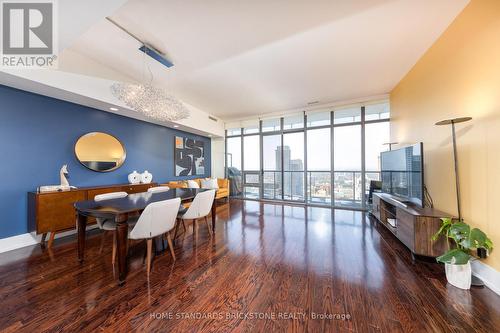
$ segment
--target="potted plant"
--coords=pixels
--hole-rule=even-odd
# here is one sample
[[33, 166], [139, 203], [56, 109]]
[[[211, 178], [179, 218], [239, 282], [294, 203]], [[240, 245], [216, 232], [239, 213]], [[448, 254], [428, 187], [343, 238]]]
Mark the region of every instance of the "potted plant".
[[[474, 249], [479, 253], [481, 258], [485, 258], [488, 252], [493, 249], [493, 242], [488, 238], [484, 232], [477, 228], [472, 228], [467, 224], [462, 221], [455, 221], [450, 218], [442, 218], [442, 224], [439, 230], [431, 239], [435, 241], [441, 236], [447, 237], [448, 241], [448, 252], [436, 258], [437, 261], [445, 264], [445, 270], [447, 279], [450, 284], [462, 289], [470, 289], [471, 281], [471, 269], [470, 260], [474, 258], [471, 254]], [[454, 244], [450, 250], [450, 239]]]

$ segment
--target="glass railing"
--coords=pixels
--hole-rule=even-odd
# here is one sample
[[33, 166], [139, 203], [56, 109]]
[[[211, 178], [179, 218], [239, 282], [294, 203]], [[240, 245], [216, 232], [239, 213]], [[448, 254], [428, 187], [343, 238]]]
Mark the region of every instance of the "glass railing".
[[380, 172], [376, 171], [370, 171], [365, 173], [365, 191], [362, 191], [362, 171], [335, 171], [333, 174], [333, 195], [332, 197], [331, 176], [330, 171], [307, 171], [308, 180], [307, 185], [307, 199], [308, 203], [331, 205], [333, 196], [334, 206], [343, 207], [353, 207], [358, 208], [362, 207], [362, 203], [363, 195], [367, 195], [371, 180], [380, 180]]
[[362, 189], [362, 171], [334, 171], [334, 191], [333, 195], [334, 199], [334, 206], [338, 207], [361, 208], [364, 195], [366, 200], [371, 180], [380, 180], [380, 172], [376, 171], [369, 171], [365, 172], [365, 190]]
[[264, 199], [271, 199], [282, 200], [281, 172], [282, 171], [271, 171], [267, 170], [263, 172], [263, 191], [262, 191]]
[[334, 199], [334, 206], [343, 207], [349, 207], [360, 208], [362, 205], [362, 194], [361, 187], [362, 189], [361, 178], [361, 171], [334, 171], [334, 191], [333, 195]]
[[283, 172], [276, 170], [267, 170], [263, 172], [263, 199], [270, 199], [300, 201], [304, 201], [304, 171], [283, 171]]
[[309, 203], [331, 205], [331, 198], [332, 200], [331, 191], [331, 171], [308, 171], [307, 176], [307, 197]]
[[[300, 201], [304, 202], [307, 197], [307, 203], [311, 203], [330, 206], [333, 198], [333, 206], [342, 207], [350, 207], [358, 208], [362, 207], [362, 202], [363, 196], [367, 196], [371, 180], [380, 180], [380, 172], [376, 171], [369, 171], [365, 173], [365, 191], [362, 190], [362, 171], [335, 171], [333, 174], [333, 196], [332, 193], [332, 180], [330, 171], [307, 171], [305, 175], [303, 171], [291, 171], [265, 170], [262, 174], [262, 199]], [[244, 178], [247, 181], [242, 184], [243, 189], [241, 197], [256, 199], [260, 199], [260, 194], [259, 173], [253, 172], [243, 172]], [[304, 174], [307, 178], [307, 184], [306, 193], [304, 193]]]

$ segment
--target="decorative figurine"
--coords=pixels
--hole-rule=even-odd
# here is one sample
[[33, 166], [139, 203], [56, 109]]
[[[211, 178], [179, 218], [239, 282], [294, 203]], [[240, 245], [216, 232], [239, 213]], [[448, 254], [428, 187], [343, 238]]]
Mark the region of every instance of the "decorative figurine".
[[141, 174], [140, 174], [135, 170], [130, 174], [128, 176], [128, 180], [130, 184], [139, 184], [141, 181]]
[[39, 192], [68, 191], [73, 188], [77, 188], [73, 186], [70, 186], [68, 181], [69, 175], [68, 168], [66, 164], [61, 167], [60, 172], [60, 185], [52, 185], [40, 186], [38, 189]]
[[153, 175], [146, 170], [141, 174], [141, 181], [142, 183], [147, 184], [151, 183], [153, 178]]

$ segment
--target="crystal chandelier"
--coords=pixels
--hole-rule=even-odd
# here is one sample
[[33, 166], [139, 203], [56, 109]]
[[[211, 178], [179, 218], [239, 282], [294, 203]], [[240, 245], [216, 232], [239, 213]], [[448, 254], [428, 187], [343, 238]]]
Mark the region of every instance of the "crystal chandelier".
[[189, 111], [183, 102], [167, 92], [163, 89], [155, 87], [150, 84], [136, 84], [120, 82], [116, 82], [111, 85], [111, 90], [112, 94], [132, 109], [143, 114], [149, 118], [155, 119], [161, 121], [176, 121], [189, 117]]
[[[146, 51], [143, 52], [143, 60], [142, 73], [143, 83], [137, 84], [121, 82], [116, 82], [112, 84], [110, 88], [113, 95], [134, 110], [143, 114], [149, 118], [161, 121], [175, 121], [188, 118], [190, 113], [185, 104], [174, 96], [163, 89], [156, 87], [152, 85], [153, 77], [152, 71], [146, 63], [147, 45], [143, 42], [143, 47]], [[149, 83], [145, 83], [145, 70], [147, 66], [150, 76]], [[121, 26], [117, 25], [126, 32], [131, 34], [125, 30]], [[109, 20], [114, 24], [116, 25], [115, 21]], [[135, 36], [131, 35], [139, 41]]]

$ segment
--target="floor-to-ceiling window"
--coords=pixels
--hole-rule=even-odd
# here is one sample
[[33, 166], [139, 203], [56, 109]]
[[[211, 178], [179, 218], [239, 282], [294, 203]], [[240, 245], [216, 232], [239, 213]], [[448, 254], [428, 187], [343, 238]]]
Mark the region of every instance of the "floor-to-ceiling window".
[[231, 194], [236, 197], [238, 197], [242, 195], [243, 188], [241, 183], [242, 175], [241, 170], [242, 172], [242, 144], [241, 129], [236, 129], [232, 130], [226, 130], [226, 136], [231, 135], [239, 135], [232, 137], [227, 137], [225, 142], [226, 146], [226, 175], [233, 179], [237, 179], [240, 181], [235, 181], [231, 190]]
[[361, 175], [362, 171], [361, 154], [361, 124], [337, 127], [334, 127], [334, 190], [333, 196], [335, 206], [361, 207]]
[[241, 172], [241, 192], [234, 195], [252, 199], [282, 200], [349, 208], [366, 208], [366, 195], [371, 181], [380, 180], [380, 167], [379, 158], [380, 152], [388, 149], [390, 107], [387, 101], [320, 110], [308, 111], [297, 114], [245, 122], [227, 129], [226, 137], [227, 166]]
[[266, 199], [274, 199], [281, 200], [283, 199], [282, 195], [281, 164], [281, 159], [280, 150], [282, 146], [281, 140], [282, 140], [281, 134], [267, 134], [262, 137], [263, 143], [262, 147], [263, 155], [263, 171], [262, 175], [263, 181], [263, 187], [262, 197]]
[[307, 134], [307, 181], [307, 201], [310, 203], [330, 205], [332, 201], [331, 142], [331, 111], [320, 111], [318, 112], [308, 112], [306, 116]]
[[246, 121], [242, 130], [243, 134], [243, 172], [242, 176], [243, 186], [243, 196], [246, 198], [256, 199], [260, 198], [260, 177], [261, 173], [260, 156], [260, 122], [256, 120], [254, 121]]
[[367, 190], [369, 189], [370, 181], [376, 181], [380, 180], [380, 153], [389, 149], [390, 135], [390, 125], [389, 121], [390, 113], [390, 109], [388, 101], [383, 103], [379, 103], [367, 105], [365, 108], [365, 177], [365, 186]]
[[281, 150], [283, 163], [283, 176], [284, 177], [283, 186], [284, 200], [304, 201], [304, 131], [300, 132], [288, 133], [283, 133], [283, 145]]

